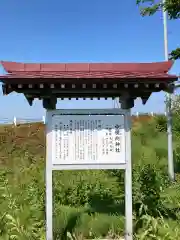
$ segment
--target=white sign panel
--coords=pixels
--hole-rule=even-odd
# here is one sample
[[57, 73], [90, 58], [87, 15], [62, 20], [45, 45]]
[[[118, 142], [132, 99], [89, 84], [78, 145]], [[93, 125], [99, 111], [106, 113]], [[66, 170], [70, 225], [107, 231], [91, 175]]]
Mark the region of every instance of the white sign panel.
[[56, 165], [71, 164], [125, 164], [125, 140], [124, 119], [124, 115], [59, 115], [52, 115], [52, 164]]

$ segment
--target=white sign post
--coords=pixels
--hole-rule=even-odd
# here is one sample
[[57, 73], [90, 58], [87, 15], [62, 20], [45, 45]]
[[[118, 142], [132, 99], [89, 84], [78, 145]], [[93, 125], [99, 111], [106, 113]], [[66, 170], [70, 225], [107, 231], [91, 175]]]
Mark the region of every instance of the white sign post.
[[125, 169], [125, 217], [126, 227], [125, 234], [126, 240], [132, 240], [132, 178], [131, 155], [131, 121], [130, 110], [111, 109], [99, 110], [74, 110], [57, 110], [47, 111], [46, 122], [46, 202], [46, 240], [53, 240], [53, 212], [52, 179], [52, 170], [70, 170], [103, 169]]

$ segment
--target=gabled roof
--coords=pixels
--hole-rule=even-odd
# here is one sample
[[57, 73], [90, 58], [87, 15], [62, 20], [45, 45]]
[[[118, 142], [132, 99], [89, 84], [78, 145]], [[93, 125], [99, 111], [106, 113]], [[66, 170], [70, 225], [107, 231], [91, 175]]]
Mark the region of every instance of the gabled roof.
[[148, 63], [24, 63], [10, 62], [2, 61], [1, 63], [7, 74], [0, 77], [0, 79], [6, 81], [7, 78], [14, 79], [25, 79], [30, 78], [34, 79], [43, 78], [55, 78], [62, 79], [66, 78], [71, 79], [99, 79], [103, 78], [113, 79], [115, 78], [120, 80], [131, 79], [149, 79], [154, 80], [161, 79], [171, 79], [171, 81], [178, 80], [176, 76], [168, 74], [168, 72], [171, 68], [173, 64], [173, 61], [162, 62]]

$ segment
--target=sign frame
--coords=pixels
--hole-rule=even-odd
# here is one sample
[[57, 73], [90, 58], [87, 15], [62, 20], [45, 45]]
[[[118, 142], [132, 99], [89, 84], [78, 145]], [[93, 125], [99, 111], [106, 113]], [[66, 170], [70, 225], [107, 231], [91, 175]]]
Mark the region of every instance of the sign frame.
[[[131, 151], [131, 109], [124, 110], [120, 109], [62, 109], [58, 109], [56, 110], [47, 110], [46, 115], [46, 240], [53, 240], [53, 183], [52, 178], [53, 170], [88, 170], [111, 169], [123, 169], [125, 172], [125, 240], [132, 240], [133, 234], [132, 227], [133, 229], [132, 216], [132, 174]], [[81, 164], [53, 164], [52, 159], [52, 119], [53, 115], [124, 115], [125, 140], [125, 163], [115, 164], [108, 163], [106, 164], [87, 164], [89, 163]]]
[[[123, 137], [123, 144], [124, 150], [122, 155], [123, 155], [124, 162], [120, 163], [117, 162], [117, 160], [113, 162], [110, 163], [106, 161], [105, 160], [103, 164], [102, 162], [97, 163], [99, 164], [95, 163], [84, 161], [84, 163], [70, 163], [68, 162], [67, 164], [61, 163], [53, 163], [53, 157], [51, 156], [52, 162], [52, 167], [54, 170], [58, 170], [60, 164], [60, 170], [65, 170], [84, 169], [82, 170], [88, 169], [86, 170], [93, 169], [123, 169], [125, 168], [125, 164], [126, 156], [125, 158], [126, 152], [126, 147], [125, 149], [126, 141], [125, 143], [126, 136], [126, 132], [124, 132]], [[50, 117], [51, 122], [49, 121], [50, 126], [49, 127], [51, 134], [51, 146], [53, 143], [53, 139], [54, 141], [53, 134], [53, 130], [52, 125], [53, 117], [58, 115], [59, 116], [85, 116], [89, 117], [94, 116], [101, 116], [105, 117], [112, 116], [123, 116], [124, 120], [124, 126], [125, 124], [125, 118], [124, 113], [108, 114], [109, 115], [102, 113], [101, 114], [93, 113], [89, 114], [89, 111], [88, 113], [78, 114], [68, 114], [60, 113], [62, 114], [57, 113], [53, 114], [53, 112]], [[51, 154], [52, 156], [53, 154], [53, 149], [51, 149]]]

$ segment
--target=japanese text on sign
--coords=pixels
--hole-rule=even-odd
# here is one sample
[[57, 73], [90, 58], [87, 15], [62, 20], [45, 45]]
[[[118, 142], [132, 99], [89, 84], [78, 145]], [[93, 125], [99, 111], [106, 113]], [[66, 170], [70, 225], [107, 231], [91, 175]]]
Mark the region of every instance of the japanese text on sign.
[[123, 115], [80, 115], [54, 115], [52, 118], [52, 134], [53, 139], [52, 144], [52, 158], [53, 164], [109, 164], [117, 163], [121, 164], [125, 163], [125, 140], [124, 119]]

